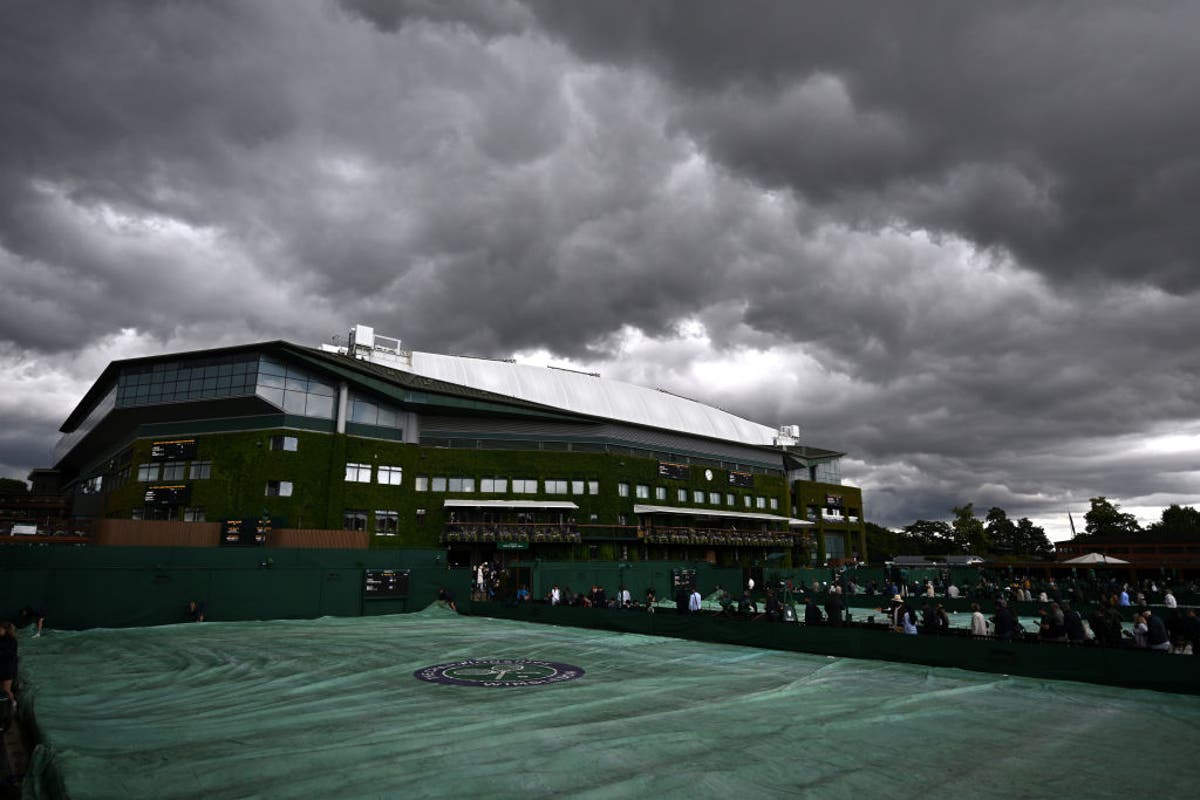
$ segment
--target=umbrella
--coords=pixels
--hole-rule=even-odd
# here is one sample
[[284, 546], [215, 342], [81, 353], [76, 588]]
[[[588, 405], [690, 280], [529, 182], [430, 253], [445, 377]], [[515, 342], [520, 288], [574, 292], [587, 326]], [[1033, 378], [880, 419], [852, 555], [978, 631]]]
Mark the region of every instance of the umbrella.
[[1092, 552], [1081, 556], [1065, 560], [1061, 563], [1068, 564], [1089, 565], [1102, 564], [1125, 565], [1129, 564], [1130, 562], [1100, 553]]

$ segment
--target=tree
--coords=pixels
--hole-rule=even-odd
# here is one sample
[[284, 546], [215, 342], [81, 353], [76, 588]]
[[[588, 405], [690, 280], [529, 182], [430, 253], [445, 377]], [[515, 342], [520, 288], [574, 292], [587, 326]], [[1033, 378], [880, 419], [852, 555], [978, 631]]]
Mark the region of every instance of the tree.
[[0, 494], [26, 494], [28, 491], [28, 486], [25, 481], [12, 478], [0, 478]]
[[899, 554], [904, 554], [902, 541], [904, 537], [901, 533], [870, 522], [864, 522], [867, 551], [871, 560], [881, 562], [892, 556]]
[[935, 554], [948, 552], [954, 548], [953, 529], [948, 523], [941, 521], [918, 520], [902, 529], [909, 540], [908, 547], [911, 552], [903, 554]]
[[1141, 528], [1134, 515], [1127, 513], [1121, 513], [1118, 505], [1109, 502], [1104, 496], [1090, 498], [1091, 508], [1085, 516], [1086, 526], [1086, 533], [1091, 536], [1116, 536], [1142, 533]]
[[1016, 523], [1015, 537], [1019, 554], [1041, 558], [1051, 558], [1054, 554], [1054, 548], [1043, 528], [1035, 525], [1027, 518], [1022, 518]]
[[1015, 524], [1008, 518], [1005, 510], [998, 507], [993, 507], [987, 512], [985, 530], [992, 543], [993, 549], [999, 553], [1008, 554], [1013, 554], [1021, 552], [1017, 545], [1017, 529]]
[[951, 509], [955, 517], [951, 526], [953, 543], [956, 549], [964, 553], [984, 554], [990, 551], [990, 541], [987, 535], [982, 521], [977, 518], [974, 513], [973, 503], [968, 503], [963, 506]]
[[1173, 504], [1164, 509], [1160, 520], [1150, 524], [1146, 529], [1146, 533], [1150, 534], [1159, 539], [1195, 539], [1200, 538], [1200, 511], [1192, 507], [1181, 507], [1177, 504]]

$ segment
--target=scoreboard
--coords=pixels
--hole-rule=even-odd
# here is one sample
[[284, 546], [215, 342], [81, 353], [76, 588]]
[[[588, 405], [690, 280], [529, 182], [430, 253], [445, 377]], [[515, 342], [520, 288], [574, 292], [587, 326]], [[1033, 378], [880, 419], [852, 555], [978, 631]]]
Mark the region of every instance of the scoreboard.
[[190, 502], [191, 486], [184, 484], [173, 484], [171, 485], [150, 485], [146, 488], [144, 498], [145, 505], [152, 506], [175, 506], [186, 505]]
[[730, 470], [728, 478], [731, 485], [744, 488], [753, 488], [754, 484], [754, 477], [752, 473], [739, 472]]
[[220, 542], [220, 546], [247, 547], [262, 546], [266, 544], [268, 534], [270, 530], [270, 518], [261, 518], [255, 522], [251, 522], [241, 519], [228, 519], [223, 521]]
[[150, 457], [152, 461], [169, 461], [194, 459], [198, 451], [196, 439], [169, 440], [155, 441], [151, 443]]
[[658, 470], [660, 477], [676, 480], [686, 480], [689, 475], [689, 469], [688, 465], [668, 462], [659, 462], [658, 466]]
[[409, 594], [410, 571], [399, 569], [365, 569], [364, 574], [363, 595], [365, 599], [406, 599]]

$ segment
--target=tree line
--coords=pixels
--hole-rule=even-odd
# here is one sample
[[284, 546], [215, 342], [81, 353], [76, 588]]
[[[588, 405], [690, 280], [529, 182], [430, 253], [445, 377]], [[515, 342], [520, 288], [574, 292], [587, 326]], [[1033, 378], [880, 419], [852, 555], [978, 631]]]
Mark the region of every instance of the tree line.
[[1161, 518], [1143, 528], [1133, 514], [1121, 512], [1120, 506], [1109, 501], [1105, 496], [1090, 498], [1090, 509], [1084, 516], [1085, 526], [1083, 532], [1075, 532], [1075, 539], [1114, 540], [1118, 539], [1143, 540], [1150, 542], [1161, 541], [1195, 540], [1200, 539], [1200, 511], [1190, 506], [1171, 505], [1162, 511]]
[[873, 554], [912, 555], [970, 554], [986, 557], [1012, 557], [1026, 560], [1052, 557], [1054, 549], [1043, 528], [1034, 524], [1028, 518], [1010, 519], [1004, 509], [993, 506], [981, 520], [976, 514], [973, 502], [952, 509], [953, 519], [949, 521], [920, 519], [896, 532], [867, 521], [866, 528], [868, 552]]

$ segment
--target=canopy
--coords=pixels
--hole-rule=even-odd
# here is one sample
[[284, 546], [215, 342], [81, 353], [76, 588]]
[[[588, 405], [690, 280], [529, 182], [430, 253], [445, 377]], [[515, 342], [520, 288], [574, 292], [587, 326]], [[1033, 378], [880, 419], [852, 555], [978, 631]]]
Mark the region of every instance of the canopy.
[[790, 518], [783, 516], [763, 513], [728, 511], [716, 509], [695, 508], [634, 504], [634, 514], [654, 514], [658, 513], [704, 517], [715, 517], [778, 522], [787, 524], [792, 527], [806, 527], [816, 524], [808, 521]]
[[1081, 556], [1060, 562], [1064, 564], [1087, 565], [1102, 564], [1125, 565], [1131, 563], [1124, 560], [1096, 552], [1092, 552]]
[[578, 510], [578, 505], [570, 501], [507, 500], [480, 500], [448, 499], [444, 501], [444, 508], [493, 508]]

